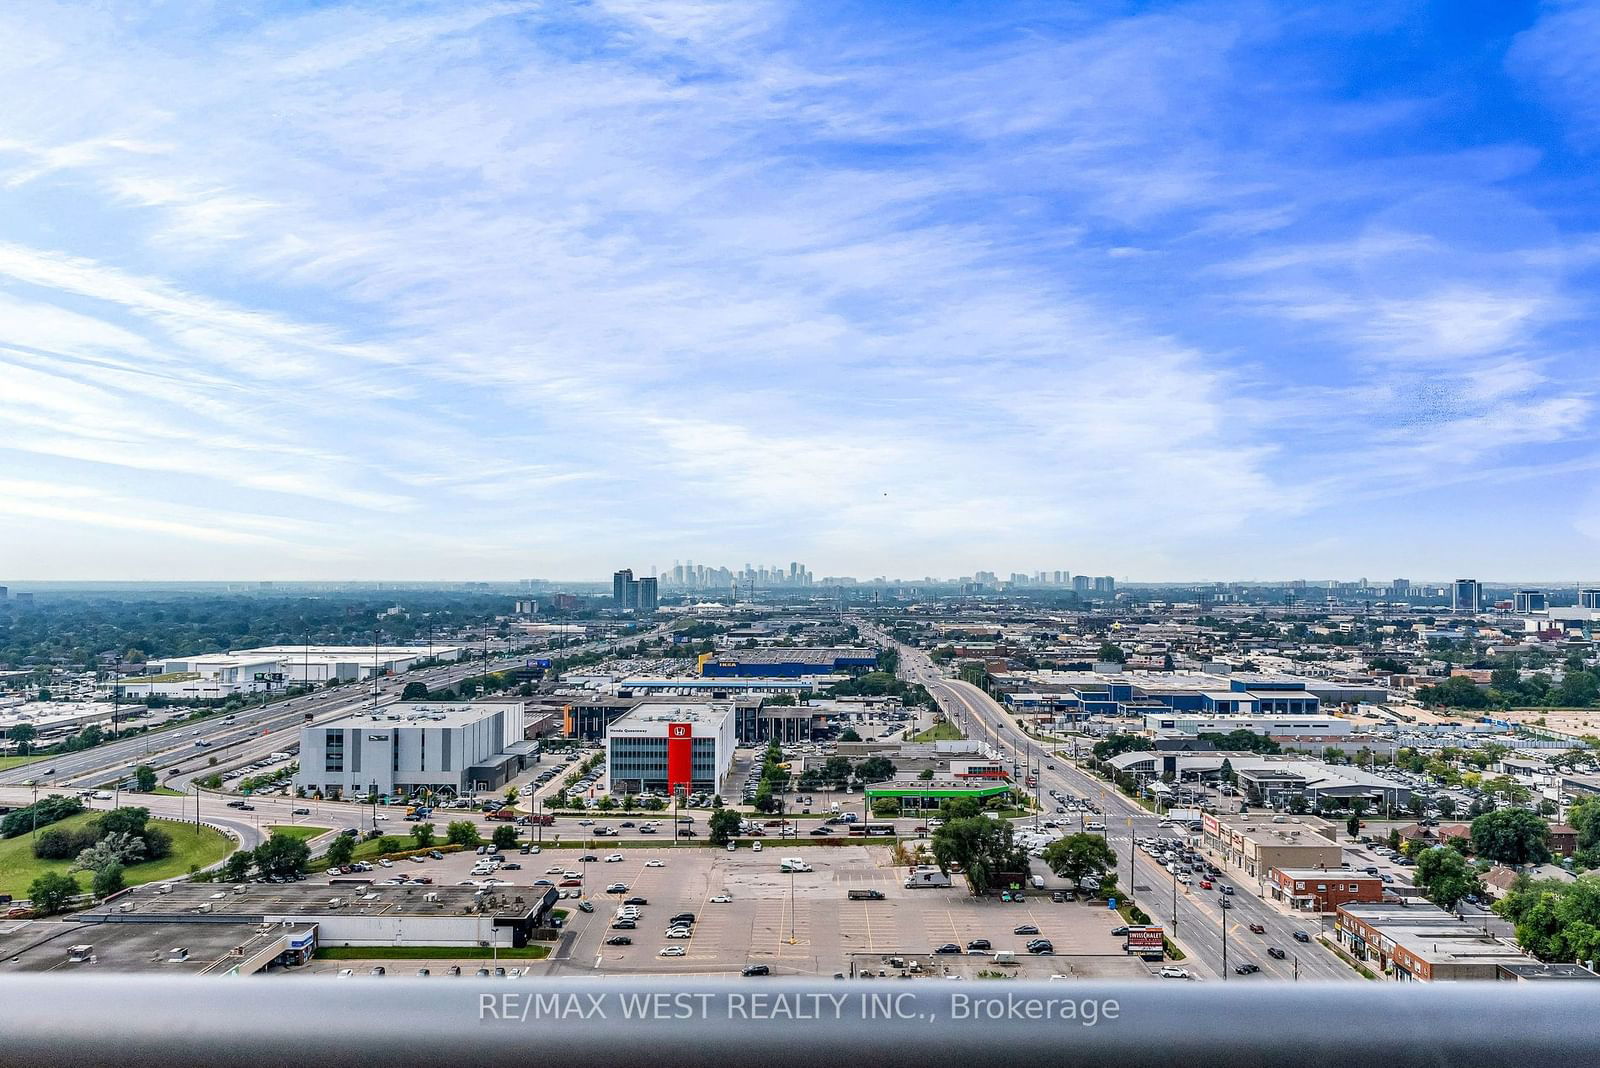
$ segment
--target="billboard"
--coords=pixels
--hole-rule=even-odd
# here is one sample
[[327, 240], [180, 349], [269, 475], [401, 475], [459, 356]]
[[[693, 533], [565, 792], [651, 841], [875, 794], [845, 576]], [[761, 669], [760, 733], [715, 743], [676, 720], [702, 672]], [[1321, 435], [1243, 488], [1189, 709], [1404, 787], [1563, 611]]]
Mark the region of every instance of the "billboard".
[[1149, 959], [1161, 959], [1164, 954], [1164, 930], [1162, 926], [1146, 925], [1144, 926], [1129, 926], [1124, 945], [1125, 952]]

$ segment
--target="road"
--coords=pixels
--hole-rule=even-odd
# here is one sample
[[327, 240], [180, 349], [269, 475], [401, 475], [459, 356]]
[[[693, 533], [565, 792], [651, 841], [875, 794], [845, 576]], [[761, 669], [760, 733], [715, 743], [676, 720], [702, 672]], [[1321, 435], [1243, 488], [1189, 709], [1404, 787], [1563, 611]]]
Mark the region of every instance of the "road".
[[[1158, 828], [1159, 818], [1114, 790], [1109, 784], [1074, 765], [1068, 754], [1051, 752], [1048, 746], [1021, 733], [1009, 715], [977, 686], [943, 676], [922, 651], [897, 644], [888, 634], [857, 623], [879, 641], [900, 649], [900, 672], [910, 681], [924, 684], [948, 716], [969, 735], [988, 742], [998, 752], [1039, 771], [1041, 794], [1052, 788], [1093, 801], [1102, 811], [1108, 839], [1119, 856], [1119, 884], [1128, 888], [1132, 863], [1131, 887], [1140, 907], [1161, 923], [1190, 956], [1184, 964], [1193, 974], [1232, 981], [1259, 981], [1263, 978], [1350, 981], [1360, 977], [1332, 952], [1316, 943], [1296, 943], [1292, 932], [1303, 929], [1314, 937], [1324, 924], [1315, 914], [1291, 917], [1260, 898], [1260, 887], [1226, 874], [1219, 882], [1234, 885], [1230, 908], [1221, 908], [1222, 893], [1177, 886], [1174, 918], [1174, 877], [1134, 844], [1136, 838], [1178, 835], [1175, 830]], [[1231, 970], [1245, 961], [1262, 969], [1256, 976], [1237, 976]], [[1268, 946], [1283, 948], [1288, 958], [1281, 961], [1267, 955]], [[1264, 935], [1248, 931], [1252, 922], [1264, 926]]]
[[[151, 764], [167, 785], [187, 791], [193, 779], [251, 763], [276, 751], [289, 751], [298, 746], [298, 729], [308, 722], [324, 722], [363, 708], [393, 703], [408, 683], [421, 680], [432, 689], [444, 688], [474, 675], [518, 666], [526, 657], [519, 656], [486, 662], [462, 661], [402, 675], [381, 678], [376, 688], [368, 684], [323, 690], [254, 707], [229, 715], [143, 733], [74, 753], [57, 754], [44, 761], [22, 765], [0, 772], [0, 785], [23, 785], [36, 780], [53, 788], [90, 788], [128, 779], [140, 764]], [[597, 641], [550, 651], [559, 656], [611, 650], [667, 631], [664, 627], [619, 641]]]

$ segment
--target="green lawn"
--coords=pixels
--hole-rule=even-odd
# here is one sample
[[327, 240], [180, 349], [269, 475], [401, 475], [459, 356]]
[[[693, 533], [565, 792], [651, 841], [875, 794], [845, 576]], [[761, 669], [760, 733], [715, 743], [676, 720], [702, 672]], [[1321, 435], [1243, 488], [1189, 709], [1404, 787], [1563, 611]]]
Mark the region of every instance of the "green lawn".
[[[168, 857], [131, 866], [126, 869], [124, 879], [129, 886], [187, 874], [192, 864], [203, 868], [224, 858], [236, 846], [233, 839], [209, 827], [202, 826], [197, 834], [193, 824], [152, 818], [151, 825], [160, 827], [173, 837], [173, 852]], [[31, 882], [46, 871], [68, 873], [72, 861], [43, 861], [33, 857], [30, 834], [0, 841], [0, 893], [7, 893], [17, 898], [26, 898]], [[68, 829], [80, 827], [96, 816], [92, 813], [82, 813], [49, 825], [53, 828]], [[75, 876], [86, 890], [90, 879], [88, 873], [79, 872]]]
[[189, 796], [186, 792], [168, 787], [164, 786], [158, 786], [149, 792], [154, 795], [165, 796]]
[[32, 755], [28, 756], [0, 756], [0, 771], [26, 765], [47, 759], [45, 755]]
[[[413, 960], [436, 959], [492, 959], [496, 955], [492, 948], [476, 946], [324, 946], [315, 951], [317, 960]], [[498, 951], [498, 959], [543, 959], [549, 955], [551, 947], [547, 945], [529, 945], [521, 948], [501, 947]]]
[[944, 740], [959, 740], [966, 737], [954, 724], [947, 721], [936, 724], [932, 727], [913, 736], [911, 740], [917, 742], [928, 742]]
[[279, 834], [304, 840], [309, 840], [329, 832], [331, 828], [301, 825], [272, 825], [266, 828], [269, 836]]

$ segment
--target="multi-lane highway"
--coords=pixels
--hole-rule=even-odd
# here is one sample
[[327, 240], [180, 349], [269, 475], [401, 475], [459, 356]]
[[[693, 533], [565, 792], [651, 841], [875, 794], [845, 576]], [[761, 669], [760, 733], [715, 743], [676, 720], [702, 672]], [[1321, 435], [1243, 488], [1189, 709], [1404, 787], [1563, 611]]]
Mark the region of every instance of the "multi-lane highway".
[[[515, 667], [526, 658], [519, 656], [487, 661], [461, 661], [418, 672], [380, 678], [375, 688], [370, 682], [324, 690], [194, 722], [183, 722], [77, 752], [61, 754], [0, 772], [0, 785], [22, 785], [37, 781], [43, 786], [89, 788], [126, 780], [140, 764], [150, 764], [167, 785], [186, 790], [193, 779], [237, 767], [298, 745], [298, 728], [309, 722], [323, 722], [356, 710], [395, 702], [406, 684], [420, 680], [433, 689], [444, 688], [477, 674]], [[596, 641], [552, 651], [547, 655], [568, 656], [591, 652], [613, 652], [618, 646], [665, 633], [664, 627], [620, 641]]]
[[[1140, 907], [1164, 925], [1191, 957], [1185, 964], [1193, 973], [1235, 981], [1259, 981], [1262, 976], [1284, 979], [1348, 981], [1358, 976], [1326, 947], [1294, 941], [1294, 931], [1305, 931], [1314, 938], [1323, 929], [1319, 916], [1289, 916], [1260, 898], [1260, 887], [1226, 870], [1214, 891], [1174, 885], [1174, 876], [1136, 845], [1137, 838], [1176, 837], [1177, 831], [1158, 828], [1159, 818], [1123, 796], [1100, 779], [1076, 767], [1066, 753], [1052, 754], [1049, 746], [1026, 736], [1001, 706], [980, 689], [965, 682], [944, 677], [921, 650], [899, 645], [883, 632], [864, 626], [879, 642], [896, 645], [900, 653], [900, 671], [908, 680], [925, 685], [951, 720], [975, 737], [1039, 770], [1041, 792], [1055, 789], [1091, 800], [1102, 810], [1106, 833], [1119, 858], [1119, 885], [1128, 888], [1130, 857], [1132, 865], [1131, 887]], [[1232, 970], [1241, 963], [1256, 964], [1261, 970], [1258, 976], [1236, 976]], [[1234, 886], [1229, 908], [1221, 907], [1223, 882]], [[1268, 947], [1284, 949], [1287, 959], [1277, 960], [1267, 954]], [[1250, 933], [1250, 924], [1261, 924], [1265, 934]], [[1224, 937], [1228, 964], [1223, 968]]]

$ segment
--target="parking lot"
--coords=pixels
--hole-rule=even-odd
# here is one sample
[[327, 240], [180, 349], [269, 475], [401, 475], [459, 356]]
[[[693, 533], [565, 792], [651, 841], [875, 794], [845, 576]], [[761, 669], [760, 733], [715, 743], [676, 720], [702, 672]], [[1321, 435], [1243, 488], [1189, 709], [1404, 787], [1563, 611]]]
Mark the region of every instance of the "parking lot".
[[[919, 958], [925, 972], [969, 975], [994, 966], [994, 950], [1014, 950], [1018, 963], [1005, 968], [1028, 975], [1149, 976], [1149, 968], [1123, 955], [1120, 937], [1108, 932], [1121, 922], [1114, 912], [1080, 903], [1052, 903], [1047, 895], [1032, 895], [1020, 905], [970, 898], [962, 888], [905, 890], [902, 870], [888, 867], [888, 850], [864, 846], [822, 848], [788, 845], [758, 853], [700, 849], [626, 850], [624, 863], [601, 865], [593, 890], [613, 880], [628, 885], [627, 895], [590, 894], [596, 907], [592, 915], [575, 911], [548, 967], [549, 973], [729, 973], [747, 964], [767, 964], [775, 974], [824, 976], [890, 969], [883, 957]], [[626, 895], [646, 898], [636, 928], [621, 930], [611, 928], [617, 903]], [[973, 939], [989, 939], [991, 952], [935, 956], [931, 951], [945, 942], [964, 947]], [[666, 939], [669, 918], [686, 911], [696, 914], [689, 938]], [[1030, 937], [1045, 937], [1054, 942], [1054, 956], [1032, 957], [1023, 950]], [[802, 858], [815, 870], [791, 874], [780, 872], [780, 855]], [[848, 900], [850, 889], [879, 891], [883, 900]], [[1037, 926], [1039, 935], [1012, 933], [1022, 923]], [[630, 945], [606, 945], [607, 937], [631, 938]], [[683, 955], [661, 956], [669, 947]]]

